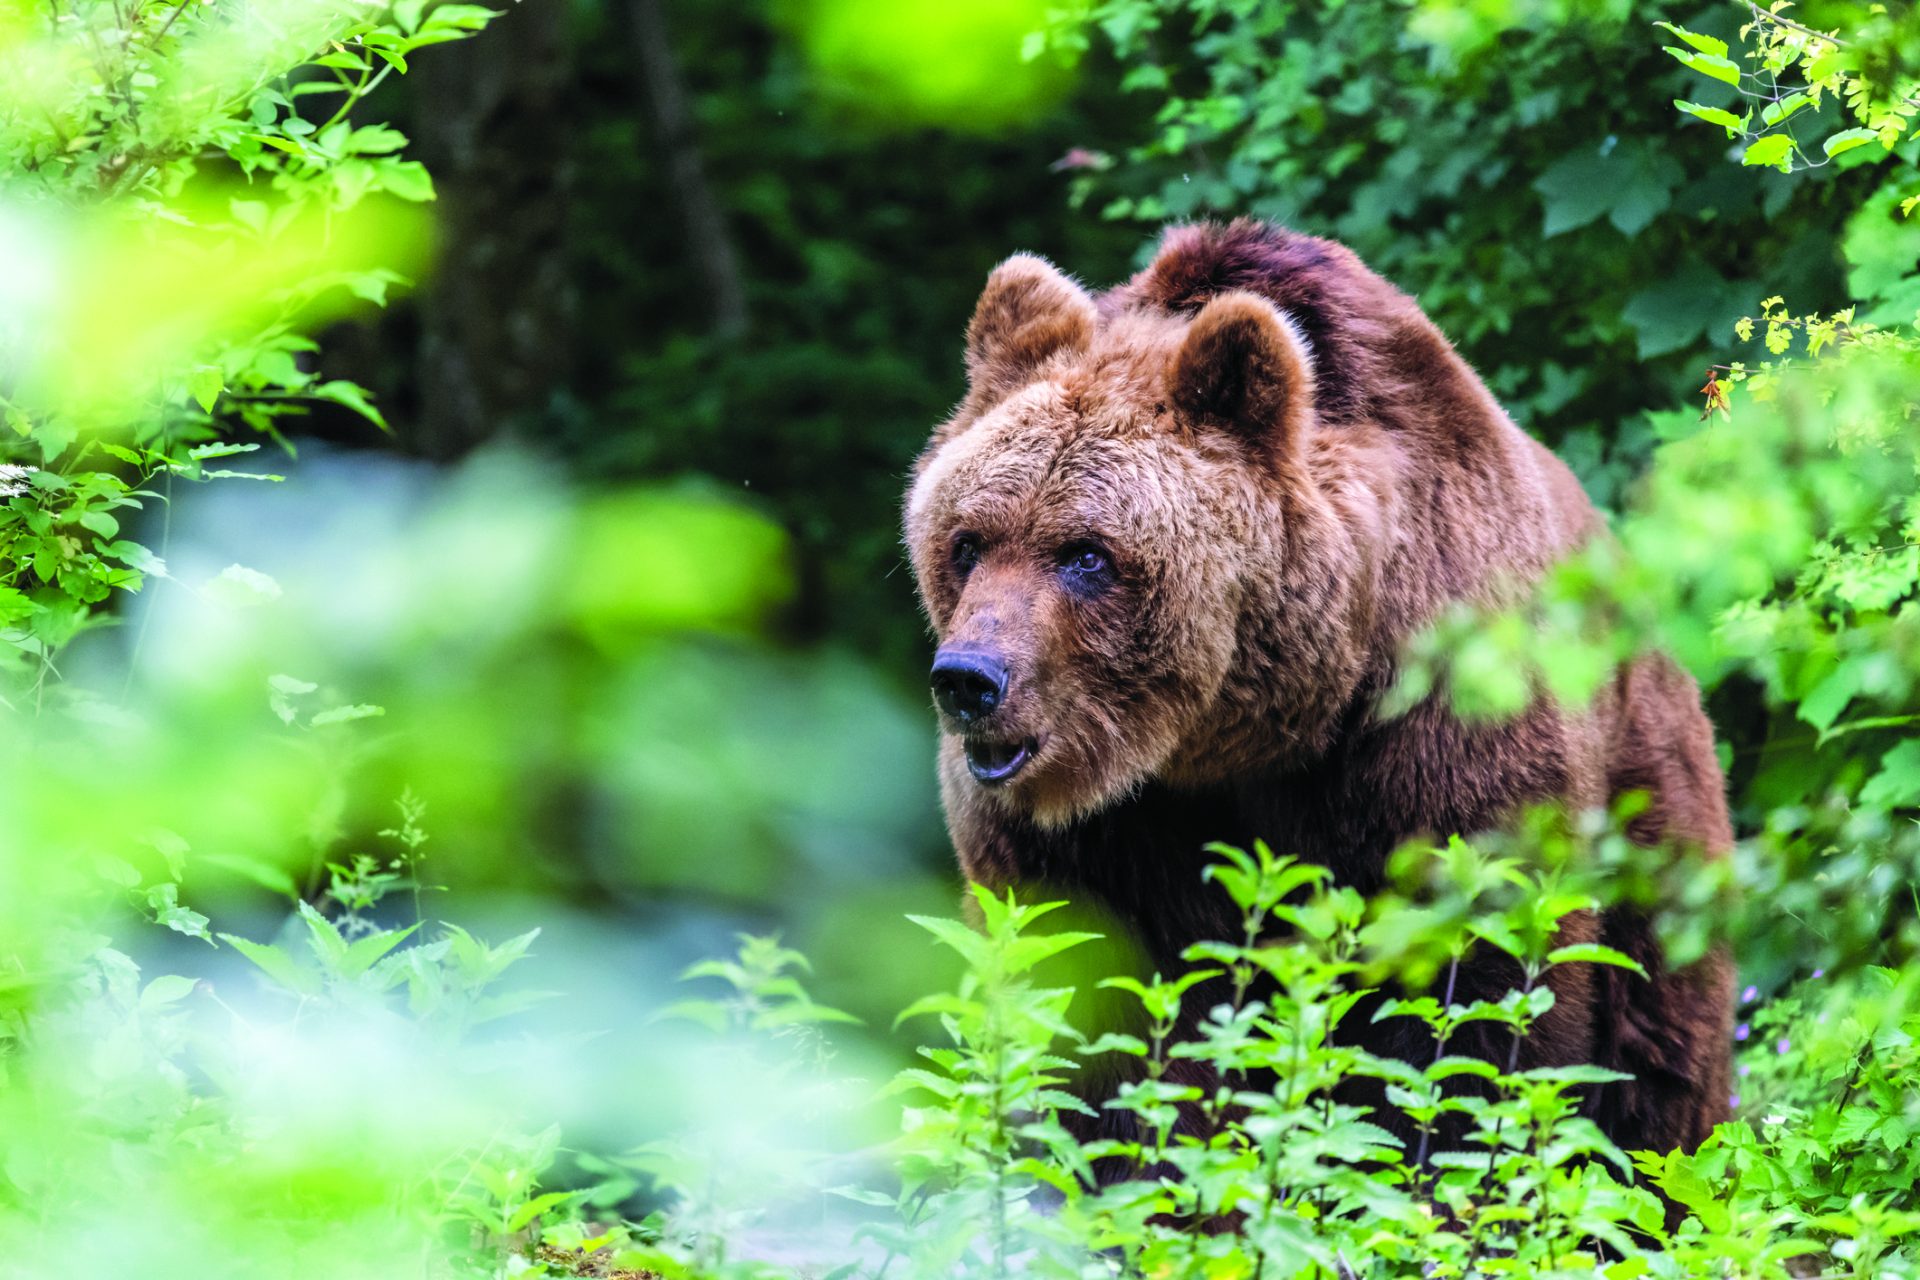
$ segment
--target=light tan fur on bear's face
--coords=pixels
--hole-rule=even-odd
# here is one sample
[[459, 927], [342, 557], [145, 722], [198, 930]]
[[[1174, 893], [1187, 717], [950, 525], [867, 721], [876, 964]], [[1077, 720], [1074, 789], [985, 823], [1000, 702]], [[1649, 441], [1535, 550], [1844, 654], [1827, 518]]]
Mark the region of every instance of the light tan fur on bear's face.
[[[1311, 352], [1272, 304], [1248, 294], [1223, 294], [1191, 318], [1135, 312], [1100, 320], [1085, 292], [1042, 260], [1020, 256], [991, 277], [968, 335], [969, 396], [924, 453], [907, 503], [906, 535], [924, 604], [942, 651], [991, 652], [1011, 673], [1004, 702], [979, 725], [945, 724], [941, 769], [950, 804], [1009, 806], [1044, 826], [1057, 826], [1114, 801], [1153, 777], [1196, 786], [1320, 741], [1359, 680], [1364, 659], [1356, 639], [1379, 549], [1365, 544], [1379, 527], [1379, 496], [1349, 479], [1341, 447], [1314, 438]], [[1030, 761], [1006, 783], [976, 783], [965, 765], [968, 744], [1032, 744]], [[1090, 547], [1107, 562], [1094, 590], [1065, 567]], [[1280, 615], [1244, 603], [1278, 594], [1299, 606]], [[964, 539], [972, 567], [955, 558]]]

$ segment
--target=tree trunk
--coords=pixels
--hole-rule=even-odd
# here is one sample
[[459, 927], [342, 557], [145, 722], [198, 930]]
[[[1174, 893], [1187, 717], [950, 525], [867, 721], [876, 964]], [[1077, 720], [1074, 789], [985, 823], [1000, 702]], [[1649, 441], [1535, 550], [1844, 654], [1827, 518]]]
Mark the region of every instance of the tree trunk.
[[738, 259], [727, 231], [724, 214], [706, 175], [678, 62], [675, 57], [660, 0], [627, 0], [629, 26], [645, 90], [654, 136], [664, 156], [686, 236], [689, 254], [700, 272], [711, 310], [710, 318], [715, 337], [733, 339], [745, 332], [749, 315]]
[[427, 51], [414, 70], [414, 135], [418, 154], [436, 178], [441, 237], [436, 268], [417, 305], [421, 327], [414, 447], [430, 457], [450, 458], [546, 413], [555, 392], [569, 387], [574, 370], [573, 338], [577, 311], [569, 249], [571, 150], [569, 6], [561, 0], [529, 0], [512, 6], [478, 39]]

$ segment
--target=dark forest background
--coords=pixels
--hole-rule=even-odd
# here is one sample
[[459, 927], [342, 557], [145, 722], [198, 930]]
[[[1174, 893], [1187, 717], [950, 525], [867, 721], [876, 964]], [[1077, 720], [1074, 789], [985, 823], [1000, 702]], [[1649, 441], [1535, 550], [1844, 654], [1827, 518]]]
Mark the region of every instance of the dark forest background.
[[[1096, 282], [1123, 274], [1151, 241], [1152, 230], [1070, 210], [1058, 162], [1074, 147], [1122, 145], [1145, 129], [1145, 106], [1099, 90], [1077, 94], [1034, 119], [986, 134], [932, 127], [898, 131], [823, 92], [767, 7], [628, 3], [522, 6], [500, 20], [496, 39], [440, 50], [394, 88], [388, 111], [405, 119], [439, 185], [444, 247], [428, 287], [379, 323], [331, 338], [339, 369], [378, 391], [403, 450], [444, 462], [504, 438], [562, 455], [583, 475], [615, 481], [701, 473], [760, 502], [794, 535], [801, 583], [787, 623], [792, 640], [837, 638], [881, 657], [902, 682], [918, 682], [922, 629], [898, 541], [898, 503], [913, 455], [963, 389], [959, 341], [985, 273], [1016, 248], [1037, 251]], [[333, 439], [385, 446], [345, 419], [321, 427]]]
[[[1773, 291], [1812, 309], [1845, 300], [1844, 224], [1863, 191], [1856, 175], [1788, 175], [1729, 164], [1719, 131], [1678, 123], [1668, 101], [1696, 88], [1658, 45], [1654, 9], [1731, 37], [1734, 9], [1657, 4], [1631, 15], [1589, 5], [1573, 20], [1417, 42], [1412, 12], [1388, 6], [1291, 15], [1270, 48], [1221, 51], [1172, 22], [1144, 49], [1097, 41], [1057, 95], [1010, 120], [905, 123], [807, 59], [782, 6], [575, 2], [516, 6], [488, 39], [438, 50], [386, 92], [437, 181], [444, 228], [439, 266], [424, 291], [373, 326], [332, 335], [332, 367], [378, 391], [404, 451], [448, 461], [492, 440], [518, 439], [605, 480], [702, 473], [754, 496], [796, 539], [802, 587], [788, 622], [796, 639], [840, 639], [878, 657], [903, 684], [917, 684], [924, 644], [897, 540], [897, 502], [911, 457], [961, 391], [960, 338], [981, 280], [1011, 251], [1037, 251], [1098, 286], [1140, 265], [1164, 221], [1251, 213], [1344, 239], [1428, 307], [1522, 423], [1560, 449], [1606, 505], [1643, 463], [1654, 436], [1645, 414], [1688, 401], [1706, 364], [1739, 352], [1729, 325]], [[1234, 118], [1169, 137], [1170, 96], [1192, 108], [1238, 90], [1247, 101], [1287, 80], [1293, 115]], [[345, 419], [321, 427], [334, 438], [385, 447]]]

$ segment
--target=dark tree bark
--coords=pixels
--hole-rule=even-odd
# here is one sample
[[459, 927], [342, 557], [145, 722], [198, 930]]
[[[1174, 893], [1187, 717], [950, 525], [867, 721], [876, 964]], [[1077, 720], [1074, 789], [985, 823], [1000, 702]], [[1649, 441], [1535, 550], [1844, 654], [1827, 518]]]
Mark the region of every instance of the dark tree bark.
[[569, 220], [572, 57], [567, 26], [570, 9], [562, 0], [529, 0], [511, 6], [479, 39], [425, 51], [413, 74], [415, 151], [436, 177], [441, 225], [437, 269], [416, 304], [421, 330], [412, 444], [428, 457], [450, 458], [548, 411], [553, 394], [569, 386], [574, 370], [575, 295], [571, 267]]
[[744, 333], [749, 316], [738, 258], [728, 234], [724, 212], [707, 178], [679, 65], [675, 57], [660, 0], [627, 0], [628, 23], [645, 91], [653, 133], [665, 159], [687, 241], [688, 253], [699, 271], [708, 300], [713, 334], [725, 340]]

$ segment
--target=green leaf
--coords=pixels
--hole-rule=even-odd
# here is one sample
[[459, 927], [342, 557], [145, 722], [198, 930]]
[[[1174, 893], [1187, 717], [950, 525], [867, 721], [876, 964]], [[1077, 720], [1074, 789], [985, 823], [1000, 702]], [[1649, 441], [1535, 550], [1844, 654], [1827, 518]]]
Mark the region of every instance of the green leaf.
[[1551, 237], [1587, 225], [1604, 215], [1609, 207], [1611, 190], [1606, 159], [1596, 154], [1566, 156], [1546, 170], [1534, 185], [1544, 199], [1542, 236]]
[[263, 973], [288, 990], [306, 996], [318, 995], [321, 988], [311, 973], [294, 962], [294, 958], [276, 946], [266, 946], [229, 933], [223, 933], [220, 940], [247, 958]]
[[1721, 108], [1708, 107], [1684, 100], [1675, 99], [1674, 104], [1680, 111], [1705, 121], [1722, 126], [1728, 130], [1729, 134], [1737, 134], [1745, 128], [1745, 119]]
[[1857, 657], [1840, 663], [1806, 694], [1797, 707], [1797, 713], [1800, 719], [1825, 734], [1861, 690], [1869, 664]]
[[1812, 100], [1806, 93], [1793, 93], [1787, 97], [1769, 105], [1763, 109], [1761, 118], [1764, 125], [1770, 126], [1779, 124], [1810, 104]]
[[99, 854], [93, 860], [95, 871], [104, 879], [125, 889], [137, 889], [143, 878], [139, 870], [125, 860], [108, 854]]
[[263, 201], [236, 199], [229, 201], [229, 210], [235, 221], [258, 234], [266, 234], [270, 213], [268, 205]]
[[1005, 970], [1011, 974], [1023, 973], [1054, 955], [1079, 945], [1100, 939], [1103, 935], [1091, 932], [1064, 931], [1059, 933], [1020, 937], [1005, 946], [1002, 959]]
[[270, 708], [283, 723], [291, 725], [299, 714], [293, 700], [312, 693], [318, 689], [319, 685], [285, 674], [275, 674], [268, 678]]
[[984, 961], [988, 950], [987, 940], [966, 924], [952, 919], [909, 914], [906, 918], [931, 934], [941, 943], [958, 953], [971, 964], [977, 965]]
[[1728, 44], [1723, 40], [1693, 32], [1666, 21], [1658, 21], [1653, 24], [1687, 43], [1700, 52], [1723, 60], [1729, 49]]
[[427, 16], [423, 29], [450, 28], [468, 32], [477, 31], [483, 28], [493, 19], [500, 16], [504, 11], [491, 9], [484, 6], [464, 3], [444, 3], [433, 9]]
[[243, 454], [257, 451], [261, 446], [256, 443], [226, 442], [217, 442], [195, 446], [188, 450], [189, 456], [196, 460], [208, 460]]
[[1740, 67], [1723, 56], [1710, 53], [1696, 52], [1666, 47], [1667, 52], [1688, 67], [1702, 74], [1729, 84], [1737, 85], [1741, 79]]
[[367, 155], [392, 153], [405, 147], [408, 141], [407, 136], [384, 124], [374, 124], [353, 129], [345, 144], [345, 150], [355, 154]]
[[1589, 1064], [1569, 1064], [1529, 1069], [1519, 1073], [1521, 1079], [1564, 1084], [1602, 1084], [1632, 1080], [1634, 1075]]
[[77, 518], [79, 525], [105, 538], [112, 539], [116, 537], [120, 528], [118, 519], [104, 511], [91, 510], [81, 512]]
[[712, 1001], [698, 1000], [686, 1000], [671, 1003], [656, 1011], [649, 1021], [688, 1021], [716, 1033], [723, 1032], [727, 1027], [729, 1019], [726, 1008]]
[[893, 1025], [897, 1027], [912, 1018], [937, 1014], [951, 1014], [962, 1017], [970, 1016], [979, 1011], [980, 1005], [956, 995], [943, 995], [938, 994], [924, 997], [911, 1003], [896, 1016]]
[[383, 717], [386, 713], [384, 707], [372, 704], [354, 704], [334, 707], [314, 714], [309, 721], [310, 727], [316, 728], [368, 718]]
[[542, 1193], [528, 1201], [511, 1214], [505, 1225], [507, 1234], [517, 1233], [527, 1227], [534, 1218], [546, 1213], [571, 1198], [574, 1193], [561, 1191]]
[[267, 574], [233, 563], [207, 583], [203, 591], [207, 597], [225, 605], [236, 607], [260, 605], [278, 599], [282, 593], [278, 583]]
[[1496, 1078], [1500, 1072], [1495, 1065], [1480, 1059], [1456, 1055], [1449, 1055], [1436, 1059], [1424, 1072], [1428, 1080], [1439, 1081], [1463, 1074], [1488, 1079]]
[[224, 378], [220, 367], [208, 365], [197, 368], [188, 375], [187, 384], [189, 392], [204, 411], [211, 413], [224, 387]]
[[182, 879], [185, 873], [187, 858], [191, 851], [189, 843], [176, 832], [165, 828], [155, 827], [147, 830], [141, 837], [141, 841], [161, 855], [167, 866], [169, 876], [176, 881]]
[[365, 390], [355, 383], [343, 380], [333, 380], [312, 387], [310, 393], [318, 398], [336, 403], [350, 409], [372, 423], [384, 432], [390, 429], [384, 417], [371, 401]]
[[380, 187], [400, 199], [415, 202], [434, 201], [436, 195], [430, 174], [421, 162], [386, 158], [373, 162], [373, 169]]
[[1790, 163], [1793, 142], [1791, 137], [1784, 133], [1766, 135], [1757, 139], [1748, 146], [1743, 154], [1741, 162], [1744, 166], [1785, 166]]
[[152, 979], [141, 993], [139, 1004], [142, 1009], [155, 1009], [176, 1002], [190, 994], [198, 986], [197, 979], [178, 975], [164, 975]]
[[1664, 1161], [1654, 1156], [1652, 1163], [1641, 1163], [1642, 1171], [1649, 1173], [1654, 1184], [1673, 1200], [1691, 1211], [1712, 1232], [1726, 1232], [1732, 1219], [1729, 1209], [1715, 1198], [1711, 1183], [1698, 1170], [1693, 1158], [1678, 1151], [1667, 1153]]
[[1648, 976], [1643, 966], [1630, 956], [1616, 949], [1595, 943], [1580, 943], [1556, 948], [1548, 953], [1547, 960], [1552, 964], [1579, 962], [1600, 964], [1627, 969], [1643, 977]]
[[141, 544], [125, 540], [121, 540], [99, 547], [101, 555], [117, 559], [139, 573], [152, 577], [164, 579], [170, 576], [166, 563]]
[[[1904, 184], [1889, 181], [1848, 215], [1841, 251], [1849, 267], [1846, 286], [1853, 298], [1889, 301], [1910, 296], [1915, 282], [1914, 266], [1920, 258], [1920, 219], [1910, 218], [1899, 210]], [[1903, 304], [1897, 313], [1903, 322], [1910, 321], [1916, 308]]]
[[1839, 155], [1856, 148], [1879, 140], [1879, 134], [1874, 130], [1863, 128], [1850, 128], [1831, 135], [1823, 142], [1823, 153], [1829, 157]]
[[254, 133], [247, 136], [254, 141], [292, 155], [303, 156], [309, 154], [309, 148], [300, 140], [264, 133]]
[[209, 865], [221, 867], [260, 886], [290, 899], [298, 899], [298, 889], [292, 877], [284, 869], [259, 859], [237, 854], [215, 853], [200, 853], [196, 859], [196, 865]]
[[339, 961], [339, 972], [344, 978], [355, 979], [369, 971], [375, 963], [399, 946], [421, 926], [417, 923], [400, 930], [378, 932], [359, 939], [349, 945]]
[[1542, 235], [1553, 236], [1587, 225], [1604, 216], [1624, 235], [1635, 236], [1670, 206], [1674, 192], [1686, 178], [1684, 169], [1660, 147], [1630, 140], [1612, 147], [1600, 147], [1566, 156], [1547, 169], [1533, 184], [1544, 200]]
[[178, 903], [178, 885], [169, 882], [150, 887], [147, 891], [148, 905], [154, 912], [155, 922], [186, 936], [213, 942], [212, 936], [207, 932], [208, 917]]
[[1700, 261], [1691, 261], [1631, 296], [1621, 316], [1636, 332], [1638, 353], [1643, 359], [1684, 349], [1707, 332], [1725, 331], [1718, 327], [1738, 317], [1750, 301], [1749, 287], [1738, 281], [1728, 281]]
[[392, 285], [406, 283], [406, 278], [391, 270], [377, 269], [368, 271], [347, 273], [341, 277], [341, 284], [357, 297], [376, 306], [385, 307], [388, 301], [389, 290]]
[[1146, 1042], [1135, 1036], [1121, 1032], [1109, 1031], [1078, 1051], [1084, 1057], [1091, 1057], [1110, 1052], [1115, 1052], [1144, 1057], [1150, 1052]]
[[1860, 798], [1863, 803], [1880, 808], [1908, 807], [1920, 799], [1920, 739], [1910, 738], [1889, 749], [1881, 759], [1879, 769], [1862, 788]]
[[297, 906], [298, 913], [307, 926], [310, 944], [315, 954], [327, 968], [337, 972], [347, 955], [348, 945], [335, 926], [309, 904], [301, 901]]

